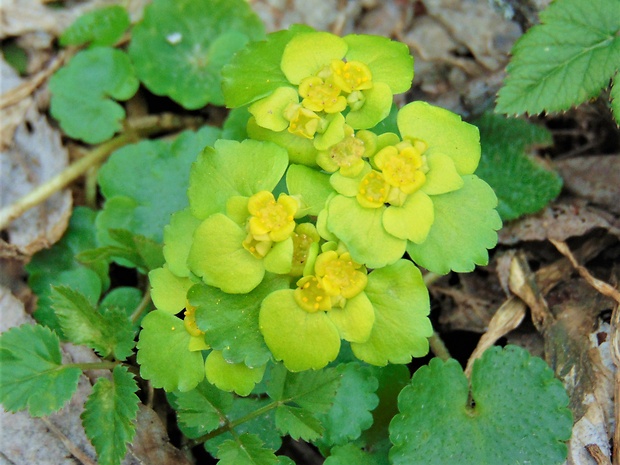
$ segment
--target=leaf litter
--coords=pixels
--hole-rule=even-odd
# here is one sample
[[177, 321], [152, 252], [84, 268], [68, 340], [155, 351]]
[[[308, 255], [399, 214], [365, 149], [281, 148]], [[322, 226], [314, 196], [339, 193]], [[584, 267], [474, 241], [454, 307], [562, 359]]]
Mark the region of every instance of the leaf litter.
[[[589, 275], [617, 288], [620, 228], [618, 217], [620, 140], [617, 128], [602, 124], [593, 129], [581, 111], [567, 113], [579, 124], [570, 130], [577, 136], [567, 144], [556, 124], [565, 124], [567, 119], [548, 117], [541, 119], [553, 132], [555, 147], [538, 153], [549, 158], [565, 182], [560, 198], [536, 214], [507, 223], [500, 233], [500, 243], [489, 265], [468, 275], [451, 275], [440, 278], [431, 286], [438, 331], [447, 342], [456, 329], [480, 335], [480, 348], [515, 340], [539, 350], [568, 389], [575, 421], [567, 464], [589, 463], [593, 460], [585, 445], [596, 444], [604, 456], [610, 457], [609, 443], [613, 424], [613, 390], [618, 374], [611, 355], [617, 345], [616, 303], [585, 282]], [[266, 23], [268, 31], [284, 28], [294, 22], [304, 22], [317, 28], [338, 33], [374, 33], [396, 37], [409, 45], [416, 59], [416, 86], [407, 100], [422, 99], [468, 116], [478, 116], [493, 106], [494, 97], [502, 82], [511, 47], [524, 28], [536, 22], [536, 10], [545, 6], [543, 2], [527, 2], [516, 6], [509, 2], [426, 0], [416, 2], [363, 0], [344, 2], [333, 0], [321, 2], [270, 0], [254, 0], [249, 2]], [[9, 148], [1, 154], [1, 195], [3, 207], [29, 192], [35, 185], [66, 166], [67, 156], [58, 133], [37, 110], [32, 93], [12, 104], [4, 114], [2, 140]], [[0, 249], [3, 257], [17, 257], [23, 260], [60, 239], [72, 210], [69, 191], [64, 191], [13, 223], [3, 237]], [[2, 2], [2, 37], [22, 37], [35, 30], [57, 37], [81, 12], [103, 2], [88, 2], [82, 6], [52, 12], [40, 2], [32, 0]], [[167, 429], [152, 410], [141, 405], [137, 441], [131, 448], [132, 454], [141, 454], [146, 463], [184, 463], [185, 457], [166, 441]], [[16, 451], [29, 459], [11, 459], [16, 463], [47, 463], [32, 459], [32, 445], [47, 451], [49, 463], [73, 463], [57, 434], [28, 417], [24, 427], [36, 431], [37, 442], [27, 433], [0, 440], [2, 452]], [[27, 318], [20, 302], [4, 290], [0, 297], [0, 310], [17, 324]], [[39, 83], [32, 74], [21, 81], [15, 75], [6, 80], [4, 63], [2, 97], [6, 96], [8, 81], [13, 86], [31, 82], [31, 91], [46, 83], [47, 75]], [[578, 263], [588, 271], [582, 277], [550, 241], [565, 242]], [[79, 430], [79, 411], [85, 398], [76, 397], [69, 430]], [[93, 451], [79, 439], [70, 440], [92, 460]], [[585, 151], [574, 158], [569, 153], [586, 140]], [[470, 354], [453, 351], [452, 355], [466, 362]], [[16, 445], [14, 437], [28, 438], [28, 444]], [[517, 254], [523, 266], [519, 272], [513, 265]], [[85, 377], [79, 386], [89, 390], [91, 382]], [[18, 424], [13, 414], [9, 422], [3, 417], [2, 424]], [[525, 301], [529, 309], [519, 326]], [[63, 458], [52, 458], [51, 451], [57, 449]], [[517, 273], [521, 273], [521, 285], [514, 284]], [[139, 17], [141, 9], [138, 5], [132, 16]], [[600, 138], [601, 125], [607, 137]], [[599, 113], [596, 118], [610, 117]]]

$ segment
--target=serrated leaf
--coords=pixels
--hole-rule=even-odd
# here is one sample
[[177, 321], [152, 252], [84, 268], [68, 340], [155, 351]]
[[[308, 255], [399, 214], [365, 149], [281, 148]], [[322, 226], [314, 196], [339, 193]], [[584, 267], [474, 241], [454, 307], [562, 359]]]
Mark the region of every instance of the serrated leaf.
[[130, 25], [130, 18], [125, 8], [119, 5], [112, 5], [88, 12], [81, 16], [63, 32], [59, 40], [61, 46], [76, 45], [82, 45], [88, 43], [92, 46], [112, 46], [119, 40]]
[[241, 396], [246, 396], [250, 394], [254, 388], [262, 379], [265, 371], [266, 365], [250, 367], [243, 363], [231, 363], [224, 358], [221, 351], [216, 350], [212, 350], [207, 357], [205, 364], [205, 368], [207, 380], [220, 389], [229, 392], [234, 392]]
[[289, 434], [294, 440], [302, 439], [308, 441], [312, 441], [317, 439], [322, 435], [325, 430], [320, 420], [310, 412], [302, 408], [289, 406], [285, 405], [281, 405], [276, 409], [275, 418], [277, 428], [284, 434]]
[[[123, 316], [131, 319], [134, 312], [141, 305], [142, 301], [145, 297], [140, 289], [133, 287], [120, 286], [115, 288], [106, 294], [101, 301], [98, 308], [99, 312], [105, 315], [108, 311], [120, 312], [119, 320], [123, 320]], [[136, 334], [140, 324], [140, 320], [133, 322], [132, 328]], [[143, 313], [148, 313], [148, 310], [152, 309], [152, 305], [148, 304]]]
[[27, 409], [30, 415], [36, 417], [48, 415], [60, 409], [70, 399], [77, 388], [78, 381], [82, 371], [76, 367], [62, 365], [59, 337], [48, 328], [38, 325], [30, 325], [26, 324], [9, 330], [0, 335], [0, 365], [2, 369], [0, 380], [0, 401], [6, 410], [13, 412]]
[[534, 145], [543, 147], [551, 145], [553, 141], [550, 132], [541, 126], [534, 125], [524, 120], [508, 119], [497, 115], [487, 114], [473, 123], [480, 129], [482, 156], [476, 174], [493, 188], [498, 198], [497, 210], [503, 221], [511, 220], [524, 215], [537, 212], [559, 195], [562, 187], [562, 180], [558, 174], [543, 167], [526, 153]]
[[370, 427], [374, 421], [371, 411], [377, 407], [379, 399], [375, 393], [378, 387], [378, 381], [373, 374], [372, 367], [363, 366], [358, 363], [348, 363], [342, 372], [342, 378], [333, 405], [327, 414], [322, 414], [318, 416], [326, 430], [322, 438], [322, 443], [328, 445], [342, 445], [359, 438], [362, 432]]
[[281, 276], [270, 275], [254, 290], [247, 294], [227, 294], [214, 287], [203, 284], [198, 284], [192, 287], [187, 295], [192, 306], [196, 307], [196, 321], [200, 329], [204, 331], [207, 342], [215, 349], [221, 350], [224, 358], [230, 362], [237, 363], [242, 362], [251, 367], [264, 365], [270, 358], [271, 354], [265, 343], [258, 324], [258, 318], [261, 304], [264, 298], [275, 290], [288, 287], [288, 279]]
[[445, 194], [434, 196], [433, 201], [435, 212], [435, 220], [426, 240], [422, 244], [408, 243], [407, 251], [415, 263], [438, 274], [445, 274], [452, 270], [458, 272], [470, 272], [478, 265], [486, 265], [488, 261], [488, 250], [497, 244], [497, 232], [503, 224], [496, 210], [497, 198], [489, 185], [474, 175], [463, 176], [464, 186], [459, 190]]
[[[222, 69], [222, 85], [226, 106], [234, 108], [246, 105], [268, 95], [279, 87], [291, 85], [281, 69], [280, 64], [285, 45], [296, 35], [303, 32], [312, 32], [313, 28], [303, 25], [293, 25], [290, 29], [272, 33], [267, 36], [266, 40], [250, 43], [233, 57], [229, 64]], [[251, 76], [247, 76], [247, 70], [252, 70]]]
[[93, 303], [97, 302], [103, 290], [109, 287], [108, 264], [105, 260], [94, 261], [86, 265], [78, 261], [75, 257], [82, 251], [96, 247], [97, 243], [94, 223], [96, 215], [94, 211], [84, 207], [76, 207], [73, 212], [68, 228], [60, 241], [50, 248], [35, 254], [26, 267], [29, 274], [28, 283], [37, 296], [37, 306], [34, 316], [38, 322], [55, 330], [62, 339], [64, 337], [57, 318], [51, 306], [50, 295], [53, 286], [66, 285], [81, 292]]
[[244, 0], [180, 0], [176, 1], [156, 0], [145, 9], [143, 21], [134, 28], [129, 51], [141, 81], [155, 94], [168, 96], [188, 109], [197, 109], [209, 103], [220, 105], [224, 103], [221, 87], [220, 69], [250, 40], [259, 40], [264, 34], [264, 25]]
[[50, 106], [51, 114], [59, 121], [63, 130], [68, 136], [92, 144], [100, 143], [110, 138], [121, 129], [121, 123], [125, 116], [125, 110], [113, 100], [123, 101], [132, 97], [137, 90], [139, 84], [128, 56], [122, 51], [106, 47], [98, 47], [77, 53], [68, 64], [58, 70], [50, 80], [49, 86], [52, 96]]
[[182, 320], [164, 311], [156, 310], [148, 314], [142, 321], [142, 328], [137, 346], [138, 350], [137, 360], [142, 378], [150, 380], [154, 387], [163, 388], [167, 391], [188, 391], [195, 388], [205, 375], [203, 356], [199, 351], [189, 351], [190, 335], [185, 329]]
[[330, 452], [329, 458], [328, 456], [323, 465], [378, 465], [369, 455], [354, 444], [346, 444], [346, 445], [334, 447]]
[[[273, 406], [273, 402], [268, 398], [245, 398], [235, 397], [232, 406], [226, 416], [231, 424], [235, 424], [234, 430], [237, 435], [248, 433], [258, 436], [264, 443], [265, 447], [274, 450], [280, 449], [282, 443], [282, 439], [275, 425], [275, 408], [268, 408]], [[234, 438], [230, 432], [225, 432], [210, 439], [204, 443], [204, 447], [211, 455], [216, 456], [219, 446], [224, 442]], [[261, 410], [261, 415], [255, 416], [255, 412]]]
[[220, 445], [217, 455], [219, 459], [218, 465], [273, 465], [279, 461], [273, 450], [263, 448], [263, 441], [256, 435], [246, 433], [241, 435], [234, 440], [227, 440]]
[[615, 119], [617, 125], [620, 125], [620, 85], [617, 80], [620, 80], [620, 74], [617, 72], [613, 79], [612, 86], [610, 94], [611, 106], [612, 112]]
[[84, 295], [68, 287], [61, 286], [53, 288], [51, 296], [52, 306], [56, 313], [64, 333], [71, 343], [88, 345], [104, 357], [112, 353], [117, 360], [124, 360], [131, 355], [134, 344], [134, 334], [131, 321], [121, 309], [109, 309], [102, 313], [97, 312]]
[[188, 203], [186, 192], [188, 187], [190, 167], [204, 147], [212, 144], [220, 135], [220, 129], [206, 126], [196, 132], [188, 131], [182, 133], [171, 143], [160, 141], [146, 141], [126, 146], [113, 153], [105, 164], [99, 171], [98, 180], [106, 202], [97, 219], [98, 238], [103, 245], [118, 245], [108, 236], [107, 229], [125, 229], [159, 242], [163, 241], [163, 228], [168, 224], [173, 213], [186, 207]]
[[474, 365], [471, 381], [471, 396], [476, 406], [470, 407], [468, 399], [469, 392], [468, 381], [458, 363], [452, 359], [446, 362], [436, 358], [415, 373], [409, 386], [402, 391], [399, 397], [400, 413], [390, 423], [390, 437], [394, 445], [389, 457], [394, 465], [417, 463], [436, 465], [455, 463], [462, 465], [532, 464], [559, 465], [566, 459], [567, 449], [565, 442], [570, 438], [572, 427], [572, 414], [567, 407], [568, 397], [561, 383], [555, 379], [552, 371], [542, 359], [530, 356], [528, 352], [516, 346], [509, 346], [504, 349], [497, 347], [490, 348]]
[[118, 365], [113, 369], [112, 380], [103, 377], [98, 379], [93, 388], [93, 392], [88, 398], [84, 406], [85, 409], [81, 416], [86, 435], [95, 447], [99, 465], [119, 465], [127, 450], [127, 444], [132, 442], [136, 429], [135, 422], [137, 416], [139, 399], [135, 393], [138, 388], [133, 376], [126, 367]]
[[122, 229], [108, 229], [107, 234], [110, 241], [114, 241], [115, 245], [110, 245], [85, 251], [79, 254], [78, 259], [86, 263], [99, 260], [116, 261], [123, 265], [136, 268], [141, 272], [145, 274], [152, 270], [160, 267], [164, 265], [163, 249], [162, 245], [144, 236], [138, 234], [134, 234], [130, 231]]
[[279, 364], [271, 370], [271, 378], [268, 384], [268, 396], [277, 401], [291, 402], [313, 413], [327, 413], [332, 406], [342, 378], [342, 370], [337, 368], [329, 368], [313, 371], [309, 370], [304, 372], [294, 373], [289, 372], [283, 365]]
[[568, 109], [598, 95], [618, 69], [620, 62], [620, 17], [618, 0], [602, 0], [595, 2], [585, 2], [581, 0], [565, 0], [551, 3], [540, 15], [541, 24], [533, 27], [516, 42], [512, 50], [513, 57], [507, 68], [508, 76], [503, 87], [499, 90], [496, 112], [509, 114], [552, 112]]
[[188, 438], [197, 438], [215, 429], [223, 424], [233, 404], [233, 395], [217, 388], [207, 381], [204, 380], [198, 384], [196, 388], [186, 392], [172, 392], [167, 395], [176, 411], [180, 429]]

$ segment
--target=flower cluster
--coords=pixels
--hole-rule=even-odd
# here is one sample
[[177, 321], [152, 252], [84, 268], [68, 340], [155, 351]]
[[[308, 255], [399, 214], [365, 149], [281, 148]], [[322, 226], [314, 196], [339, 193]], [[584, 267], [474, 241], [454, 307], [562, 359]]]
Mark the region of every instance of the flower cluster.
[[[246, 105], [250, 114], [246, 131], [251, 138], [241, 141], [219, 140], [199, 156], [190, 173], [189, 207], [175, 214], [165, 232], [165, 266], [150, 273], [155, 310], [147, 319], [161, 311], [178, 320], [174, 314], [184, 311], [186, 356], [194, 359], [194, 377], [176, 380], [178, 388], [197, 383], [204, 375], [218, 387], [246, 395], [260, 379], [269, 360], [280, 361], [291, 371], [320, 369], [336, 359], [345, 340], [357, 358], [371, 364], [404, 363], [426, 354], [432, 329], [428, 318], [429, 295], [416, 263], [434, 272], [466, 271], [488, 260], [487, 249], [493, 247], [500, 224], [493, 190], [473, 174], [481, 157], [478, 130], [449, 111], [420, 102], [409, 103], [396, 113], [397, 133], [374, 128], [390, 114], [394, 94], [409, 90], [413, 73], [412, 59], [405, 46], [384, 38], [354, 35], [341, 38], [327, 33], [294, 28], [271, 35], [266, 42], [251, 44], [233, 60], [224, 73], [224, 94], [230, 107]], [[253, 78], [248, 63], [255, 63], [259, 70]], [[146, 375], [157, 378], [146, 366]]]

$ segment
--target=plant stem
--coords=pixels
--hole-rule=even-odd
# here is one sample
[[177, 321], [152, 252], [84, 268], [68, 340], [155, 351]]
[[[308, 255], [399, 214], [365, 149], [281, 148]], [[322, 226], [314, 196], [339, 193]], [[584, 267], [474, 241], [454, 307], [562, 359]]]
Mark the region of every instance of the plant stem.
[[81, 369], [82, 371], [93, 370], [97, 370], [112, 369], [121, 363], [120, 362], [106, 361], [105, 360], [101, 362], [83, 363], [74, 363], [68, 364], [65, 366], [75, 367]]
[[147, 289], [142, 299], [132, 314], [130, 318], [132, 323], [136, 323], [140, 318], [143, 313], [146, 309], [151, 301], [150, 291], [147, 286]]
[[429, 338], [429, 342], [431, 350], [435, 355], [445, 361], [451, 358], [449, 351], [445, 345], [443, 341], [437, 332], [434, 332], [432, 336]]

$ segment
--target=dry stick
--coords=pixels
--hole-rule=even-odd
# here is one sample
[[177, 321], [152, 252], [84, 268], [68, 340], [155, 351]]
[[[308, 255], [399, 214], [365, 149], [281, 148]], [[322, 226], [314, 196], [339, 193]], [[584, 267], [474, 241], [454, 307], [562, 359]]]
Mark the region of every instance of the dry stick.
[[115, 150], [127, 144], [138, 141], [142, 137], [165, 130], [173, 130], [195, 124], [196, 117], [188, 119], [169, 114], [150, 116], [138, 120], [129, 126], [126, 132], [98, 146], [85, 156], [69, 166], [55, 177], [40, 185], [28, 194], [18, 200], [13, 204], [0, 210], [0, 230], [4, 229], [14, 220], [31, 208], [43, 202], [88, 171], [92, 167], [101, 163]]
[[41, 420], [46, 426], [63, 444], [72, 455], [84, 465], [96, 465], [96, 463], [94, 462], [75, 444], [55, 425], [48, 419], [42, 416]]

